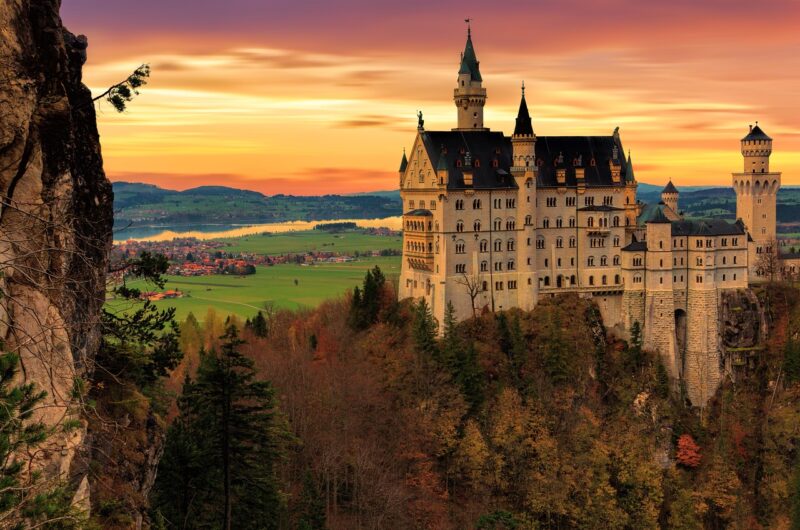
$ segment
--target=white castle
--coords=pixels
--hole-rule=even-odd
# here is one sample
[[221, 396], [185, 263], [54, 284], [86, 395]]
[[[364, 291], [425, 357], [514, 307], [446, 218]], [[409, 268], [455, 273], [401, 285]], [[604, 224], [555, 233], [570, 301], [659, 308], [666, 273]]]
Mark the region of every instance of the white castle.
[[534, 131], [523, 91], [512, 137], [485, 128], [482, 113], [487, 98], [469, 29], [454, 92], [458, 127], [448, 131], [427, 131], [420, 116], [417, 134], [407, 158], [404, 152], [400, 170], [400, 186], [404, 212], [404, 248], [399, 297], [425, 298], [440, 323], [449, 301], [461, 320], [483, 310], [532, 309], [540, 298], [573, 292], [595, 300], [607, 327], [624, 338], [636, 321], [642, 328], [645, 347], [660, 353], [672, 377], [683, 380], [693, 403], [702, 404], [715, 392], [721, 377], [719, 307], [723, 291], [745, 289], [757, 278], [756, 256], [776, 251], [776, 197], [782, 174], [769, 171], [772, 140], [756, 125], [741, 141], [744, 171], [732, 174], [737, 200], [737, 221], [683, 219], [678, 207], [679, 193], [670, 181], [663, 190], [660, 204], [647, 205], [637, 201], [637, 183], [629, 154], [626, 160], [618, 129], [608, 136], [538, 136]]

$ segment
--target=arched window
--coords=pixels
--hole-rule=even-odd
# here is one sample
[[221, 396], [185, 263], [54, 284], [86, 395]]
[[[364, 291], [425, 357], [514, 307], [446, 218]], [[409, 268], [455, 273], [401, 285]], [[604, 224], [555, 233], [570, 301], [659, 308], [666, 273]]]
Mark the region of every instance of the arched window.
[[480, 271], [483, 272], [487, 272], [488, 270], [488, 262], [486, 261], [482, 261], [480, 265]]
[[590, 275], [589, 278], [589, 285], [592, 286], [594, 285], [594, 277]]
[[561, 228], [563, 225], [563, 220], [561, 217], [557, 217], [556, 220], [556, 226], [557, 228]]
[[545, 217], [542, 221], [542, 227], [545, 228], [549, 228], [550, 223], [549, 218]]
[[613, 219], [612, 225], [615, 227], [619, 227], [620, 220], [619, 216], [614, 216]]
[[614, 278], [614, 283], [617, 285], [621, 284], [620, 283], [620, 275], [618, 274], [616, 274]]
[[481, 230], [481, 224], [479, 220], [475, 220], [473, 224], [474, 231], [476, 231], [477, 232]]
[[545, 276], [544, 279], [544, 286], [549, 286], [550, 284], [550, 278], [549, 276]]
[[481, 209], [481, 200], [479, 199], [474, 199], [473, 202], [473, 209]]
[[459, 232], [463, 232], [464, 226], [464, 224], [462, 220], [458, 220], [456, 224], [456, 231]]
[[494, 243], [494, 250], [500, 252], [498, 251], [502, 251], [502, 242], [500, 239], [496, 239]]
[[507, 241], [507, 250], [509, 251], [513, 251], [515, 248], [515, 244], [513, 239], [511, 239]]
[[512, 219], [506, 221], [506, 230], [514, 230], [515, 228], [515, 221]]
[[576, 221], [574, 217], [570, 217], [569, 220], [569, 227], [574, 228], [576, 224]]
[[537, 236], [536, 244], [536, 248], [539, 249], [544, 249], [545, 247], [545, 240], [543, 236]]
[[594, 266], [595, 262], [593, 255], [587, 258], [587, 265], [591, 267]]
[[590, 216], [587, 221], [587, 226], [589, 227], [593, 227], [594, 225], [594, 218]]
[[572, 248], [576, 248], [577, 244], [576, 246], [577, 241], [575, 237], [570, 237], [569, 240], [569, 247]]
[[562, 237], [558, 237], [556, 240], [556, 247], [559, 248], [563, 248], [563, 239]]
[[604, 275], [602, 277], [602, 285], [607, 285], [607, 277], [608, 276]]
[[600, 265], [603, 266], [607, 266], [607, 256], [601, 256], [600, 261]]
[[525, 224], [526, 226], [530, 226], [532, 223], [532, 217], [531, 215], [527, 215], [525, 218]]
[[620, 256], [617, 255], [613, 257], [613, 265], [620, 265]]
[[488, 252], [488, 241], [486, 240], [481, 240], [479, 246], [480, 252]]
[[461, 199], [457, 199], [455, 202], [455, 209], [458, 210], [463, 210], [464, 208], [464, 201]]
[[465, 252], [465, 242], [462, 240], [460, 240], [456, 242], [455, 249], [456, 254], [464, 254]]
[[496, 218], [493, 223], [494, 227], [494, 230], [501, 230], [502, 228], [502, 221], [500, 218]]

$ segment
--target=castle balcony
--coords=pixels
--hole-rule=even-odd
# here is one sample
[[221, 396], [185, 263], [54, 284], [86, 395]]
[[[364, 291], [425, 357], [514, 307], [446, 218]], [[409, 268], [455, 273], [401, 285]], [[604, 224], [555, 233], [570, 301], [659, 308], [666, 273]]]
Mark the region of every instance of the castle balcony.
[[601, 227], [587, 227], [587, 234], [591, 236], [600, 236], [605, 237], [610, 234], [610, 227]]
[[540, 296], [545, 295], [553, 295], [572, 293], [577, 293], [582, 296], [590, 295], [594, 296], [615, 295], [622, 294], [624, 290], [624, 286], [620, 284], [618, 285], [580, 286], [556, 287], [551, 286], [547, 287], [539, 287], [538, 291]]
[[404, 257], [411, 268], [416, 270], [431, 271], [432, 273], [434, 266], [434, 253], [406, 251]]

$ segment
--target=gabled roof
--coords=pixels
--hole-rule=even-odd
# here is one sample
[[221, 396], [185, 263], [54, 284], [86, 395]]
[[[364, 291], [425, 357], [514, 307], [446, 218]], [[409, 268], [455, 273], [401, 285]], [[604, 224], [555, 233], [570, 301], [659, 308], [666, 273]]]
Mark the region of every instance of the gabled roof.
[[531, 136], [534, 134], [532, 126], [531, 119], [524, 94], [523, 92], [520, 103], [514, 131], [513, 135], [526, 135]]
[[738, 221], [732, 223], [724, 220], [712, 219], [705, 219], [692, 221], [683, 220], [672, 222], [672, 236], [706, 236], [729, 235], [744, 235], [746, 232], [743, 224]]
[[535, 147], [535, 152], [538, 168], [537, 187], [558, 187], [557, 174], [557, 162], [559, 155], [563, 155], [566, 181], [566, 186], [577, 186], [576, 168], [584, 168], [584, 183], [587, 187], [598, 186], [623, 186], [627, 178], [627, 172], [632, 170], [623, 159], [621, 169], [622, 176], [619, 183], [613, 182], [609, 161], [613, 159], [615, 145], [619, 150], [623, 149], [615, 136], [538, 136]]
[[741, 141], [756, 140], [772, 140], [757, 124], [751, 128], [749, 133]]
[[666, 194], [668, 193], [673, 194], [677, 194], [679, 193], [677, 189], [673, 184], [671, 179], [662, 191], [662, 194]]
[[459, 74], [470, 74], [471, 81], [481, 82], [482, 78], [479, 69], [479, 62], [477, 59], [471, 39], [471, 31], [468, 31], [468, 35], [464, 51], [462, 55], [461, 63], [459, 71]]
[[400, 172], [405, 172], [406, 168], [407, 168], [408, 162], [405, 151], [404, 149], [399, 171]]

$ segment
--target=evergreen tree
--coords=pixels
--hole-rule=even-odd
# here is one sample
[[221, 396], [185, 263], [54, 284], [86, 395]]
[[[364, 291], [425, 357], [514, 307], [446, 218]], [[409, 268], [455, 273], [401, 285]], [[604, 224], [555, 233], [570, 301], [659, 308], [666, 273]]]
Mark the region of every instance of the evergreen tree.
[[269, 332], [268, 325], [267, 321], [262, 311], [258, 311], [257, 315], [253, 319], [251, 325], [253, 333], [257, 336], [263, 338], [267, 336]]
[[668, 373], [662, 361], [658, 358], [656, 365], [656, 394], [663, 399], [665, 399], [669, 396], [670, 384]]
[[[242, 343], [235, 326], [230, 325], [221, 338], [223, 342], [219, 353], [212, 352], [203, 356], [196, 381], [186, 383], [180, 420], [184, 425], [170, 430], [166, 451], [159, 468], [167, 469], [166, 476], [157, 481], [154, 497], [159, 501], [154, 507], [164, 514], [171, 528], [277, 529], [283, 504], [274, 470], [275, 463], [281, 455], [281, 447], [288, 434], [275, 418], [275, 401], [273, 389], [268, 382], [256, 380], [254, 362], [238, 352]], [[192, 481], [189, 485], [175, 480], [178, 472], [185, 472]], [[184, 514], [184, 521], [173, 520], [166, 515]], [[189, 491], [195, 499], [187, 504], [185, 500]]]
[[47, 440], [50, 431], [42, 422], [32, 422], [33, 413], [45, 398], [46, 392], [37, 390], [33, 384], [11, 385], [19, 368], [19, 356], [12, 353], [0, 353], [0, 526], [16, 530], [36, 526], [65, 529], [78, 528], [83, 517], [72, 508], [70, 492], [61, 485], [40, 490], [40, 477], [38, 473], [29, 474], [30, 455], [35, 453], [38, 447]]
[[414, 342], [418, 353], [422, 356], [424, 360], [435, 358], [437, 349], [436, 339], [437, 329], [437, 325], [430, 308], [423, 297], [415, 306], [414, 312], [413, 331]]
[[348, 323], [350, 327], [356, 330], [363, 329], [362, 301], [361, 290], [357, 285], [354, 289], [348, 319]]
[[454, 306], [449, 300], [445, 308], [443, 334], [441, 342], [441, 361], [448, 369], [453, 370], [455, 367], [455, 362], [459, 352], [463, 349], [463, 345], [457, 333], [457, 323]]
[[326, 512], [325, 501], [311, 472], [307, 471], [304, 476], [302, 495], [298, 507], [298, 513], [297, 530], [325, 530], [326, 526]]
[[631, 327], [630, 334], [630, 340], [627, 345], [625, 351], [625, 359], [627, 367], [634, 370], [643, 367], [645, 358], [643, 348], [641, 327], [638, 321], [635, 321]]
[[459, 385], [465, 399], [470, 406], [470, 413], [476, 413], [484, 401], [482, 371], [478, 363], [477, 353], [474, 343], [470, 342], [467, 346], [459, 349], [456, 361], [455, 380]]
[[790, 337], [786, 342], [784, 349], [784, 357], [783, 368], [785, 376], [787, 382], [791, 383], [800, 380], [800, 345]]
[[522, 330], [519, 316], [515, 315], [513, 320], [509, 329], [509, 349], [507, 353], [509, 360], [510, 377], [520, 391], [522, 390], [521, 371], [527, 355], [527, 343]]
[[545, 371], [553, 384], [558, 385], [564, 383], [568, 380], [569, 376], [567, 357], [568, 353], [566, 343], [563, 337], [563, 332], [560, 318], [555, 311], [550, 323], [549, 337], [544, 350], [543, 360]]
[[349, 325], [354, 329], [358, 330], [365, 329], [372, 324], [378, 321], [380, 310], [381, 298], [385, 282], [385, 278], [379, 267], [375, 266], [372, 270], [367, 271], [363, 283], [361, 291], [357, 286], [354, 290], [349, 319]]

